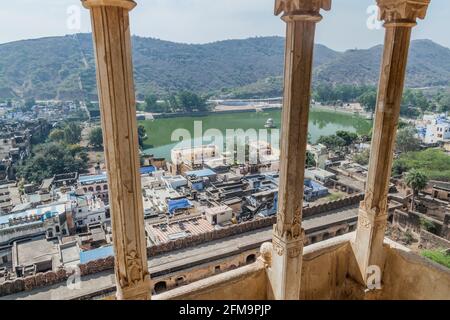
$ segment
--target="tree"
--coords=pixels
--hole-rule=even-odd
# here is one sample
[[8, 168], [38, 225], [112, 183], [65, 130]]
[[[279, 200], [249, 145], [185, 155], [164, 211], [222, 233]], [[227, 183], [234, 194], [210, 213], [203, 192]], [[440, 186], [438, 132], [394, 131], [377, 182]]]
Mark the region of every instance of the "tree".
[[368, 149], [366, 149], [361, 152], [354, 155], [352, 160], [361, 165], [367, 165], [369, 164], [370, 154], [370, 150]]
[[327, 148], [335, 150], [338, 149], [342, 148], [346, 143], [344, 139], [335, 135], [330, 135], [328, 136], [320, 136], [318, 140], [317, 139], [317, 143], [325, 145]]
[[374, 112], [375, 110], [377, 95], [376, 89], [370, 89], [365, 92], [357, 98], [357, 101], [363, 106], [366, 111], [370, 112]]
[[440, 112], [445, 112], [450, 111], [450, 92], [440, 92], [437, 97], [436, 99], [437, 105], [437, 111]]
[[176, 96], [174, 94], [170, 94], [166, 100], [170, 109], [173, 111], [179, 108], [179, 105]]
[[396, 145], [396, 150], [399, 152], [405, 153], [407, 152], [416, 151], [420, 149], [420, 141], [416, 136], [416, 130], [412, 127], [406, 127], [398, 131]]
[[337, 131], [336, 134], [336, 136], [342, 138], [345, 142], [345, 146], [348, 146], [355, 142], [358, 138], [358, 136], [356, 133], [345, 131]]
[[81, 139], [81, 134], [82, 130], [80, 125], [76, 123], [72, 122], [71, 121], [64, 129], [64, 139], [65, 143], [70, 144], [77, 144]]
[[100, 127], [96, 127], [92, 129], [89, 134], [89, 145], [93, 146], [94, 148], [99, 149], [103, 148], [103, 141], [102, 128]]
[[314, 167], [316, 166], [316, 162], [313, 154], [309, 151], [307, 151], [306, 156], [306, 166], [309, 167]]
[[49, 140], [53, 142], [60, 142], [64, 140], [65, 136], [64, 130], [57, 128], [52, 130], [49, 135]]
[[188, 91], [181, 91], [177, 96], [177, 100], [180, 106], [183, 110], [187, 112], [191, 112], [195, 109], [199, 110], [200, 111], [206, 110], [206, 100], [195, 93]]
[[145, 110], [149, 112], [155, 112], [158, 108], [158, 102], [157, 96], [153, 94], [150, 94], [145, 97]]
[[419, 192], [425, 188], [428, 182], [428, 178], [425, 174], [418, 170], [414, 169], [410, 170], [405, 177], [405, 181], [408, 187], [410, 187], [413, 191], [411, 205], [411, 211], [414, 211], [415, 207], [415, 198], [419, 193]]
[[81, 146], [73, 146], [70, 148], [66, 145], [54, 143], [48, 143], [37, 146], [32, 156], [26, 161], [24, 165], [18, 167], [18, 176], [24, 178], [28, 181], [38, 183], [44, 179], [58, 174], [74, 172], [85, 172], [88, 163], [81, 158], [82, 150]]
[[139, 146], [142, 150], [144, 146], [144, 140], [148, 139], [147, 138], [146, 130], [144, 126], [143, 125], [139, 125], [138, 128], [138, 140]]

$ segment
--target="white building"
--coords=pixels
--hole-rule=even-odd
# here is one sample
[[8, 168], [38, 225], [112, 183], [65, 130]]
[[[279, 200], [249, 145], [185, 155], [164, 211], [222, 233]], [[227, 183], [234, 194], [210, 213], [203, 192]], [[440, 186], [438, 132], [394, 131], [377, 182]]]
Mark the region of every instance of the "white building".
[[95, 196], [102, 198], [104, 202], [107, 202], [109, 198], [108, 189], [108, 182], [106, 173], [95, 175], [81, 175], [78, 179], [77, 188], [83, 190], [85, 194], [89, 193]]
[[207, 161], [220, 157], [220, 153], [219, 148], [215, 145], [204, 145], [196, 147], [176, 148], [172, 149], [171, 154], [171, 159], [172, 163], [177, 164], [175, 165], [185, 164], [191, 167], [194, 165], [199, 165], [204, 163]]
[[431, 123], [427, 125], [424, 140], [425, 143], [429, 144], [436, 143], [441, 141], [450, 140], [450, 122], [444, 117], [436, 117]]
[[223, 224], [228, 222], [232, 220], [233, 215], [233, 211], [230, 207], [223, 205], [224, 206], [219, 206], [207, 208], [205, 210], [205, 216], [207, 221], [212, 225]]
[[86, 227], [92, 224], [99, 223], [103, 223], [110, 220], [109, 209], [100, 198], [90, 195], [76, 196], [72, 203], [73, 209], [74, 222], [77, 228]]
[[328, 155], [328, 150], [326, 146], [322, 144], [312, 145], [308, 144], [307, 149], [313, 156], [317, 167], [323, 169], [325, 169], [326, 163], [327, 165]]

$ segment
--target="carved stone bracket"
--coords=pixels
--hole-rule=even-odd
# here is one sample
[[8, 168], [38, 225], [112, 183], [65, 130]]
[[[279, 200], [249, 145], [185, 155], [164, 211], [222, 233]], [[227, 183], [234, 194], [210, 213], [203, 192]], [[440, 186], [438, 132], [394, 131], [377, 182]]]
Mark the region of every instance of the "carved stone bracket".
[[120, 7], [128, 10], [132, 10], [136, 5], [136, 2], [132, 0], [81, 0], [84, 7], [88, 9], [98, 6], [99, 6]]
[[416, 24], [416, 18], [424, 19], [426, 15], [427, 10], [430, 0], [377, 0], [377, 3], [380, 9], [379, 14], [379, 19], [385, 21], [385, 25], [388, 26], [393, 24], [397, 25], [412, 26]]
[[280, 239], [284, 239], [284, 241], [297, 241], [302, 234], [301, 221], [301, 212], [299, 208], [295, 214], [292, 222], [286, 222], [283, 214], [281, 213], [277, 215], [277, 223], [274, 228], [274, 232]]
[[374, 201], [373, 196], [373, 191], [371, 190], [367, 190], [366, 192], [365, 199], [360, 203], [360, 207], [369, 215], [376, 216], [384, 216], [386, 213], [388, 209], [388, 205], [387, 196], [380, 201], [376, 202]]
[[358, 226], [359, 228], [368, 229], [373, 229], [374, 231], [383, 230], [387, 227], [387, 215], [383, 215], [375, 216], [371, 214], [366, 212], [362, 207], [359, 211], [358, 220]]
[[284, 11], [284, 15], [318, 15], [321, 9], [327, 10], [331, 10], [331, 0], [275, 0], [275, 15], [278, 15]]
[[274, 232], [273, 241], [272, 239], [273, 252], [279, 256], [282, 256], [287, 254], [288, 258], [295, 258], [299, 256], [302, 252], [303, 248], [304, 230], [302, 228], [301, 231], [300, 236], [294, 239], [279, 238]]

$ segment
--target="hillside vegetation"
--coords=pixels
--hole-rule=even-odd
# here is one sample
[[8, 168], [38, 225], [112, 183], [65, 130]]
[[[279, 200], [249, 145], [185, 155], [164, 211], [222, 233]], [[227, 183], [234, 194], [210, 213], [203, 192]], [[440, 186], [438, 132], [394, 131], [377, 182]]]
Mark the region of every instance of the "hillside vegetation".
[[[140, 100], [149, 93], [164, 94], [185, 90], [203, 94], [212, 93], [218, 96], [239, 97], [272, 96], [281, 94], [284, 53], [284, 39], [280, 37], [261, 37], [242, 40], [230, 40], [204, 44], [183, 44], [134, 36], [132, 40], [136, 91]], [[96, 100], [95, 67], [91, 34], [78, 34], [68, 36], [19, 41], [0, 45], [0, 98], [73, 99], [85, 99]], [[315, 83], [366, 85], [375, 85], [378, 80], [382, 46], [378, 46], [365, 50], [349, 50], [345, 52], [334, 51], [322, 45], [315, 45], [314, 78]], [[450, 49], [441, 46], [429, 40], [417, 40], [412, 42], [407, 79], [407, 87], [422, 87], [450, 86]]]

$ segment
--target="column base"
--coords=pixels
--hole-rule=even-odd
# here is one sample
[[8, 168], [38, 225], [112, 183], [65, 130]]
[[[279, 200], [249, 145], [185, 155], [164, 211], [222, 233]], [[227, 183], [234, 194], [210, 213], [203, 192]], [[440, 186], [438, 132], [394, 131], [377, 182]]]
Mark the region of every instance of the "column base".
[[363, 205], [359, 208], [358, 223], [354, 247], [354, 251], [360, 274], [359, 280], [363, 282], [363, 284], [369, 287], [374, 285], [375, 277], [381, 279], [382, 274], [376, 274], [383, 271], [385, 261], [383, 244], [387, 222], [387, 214], [377, 216], [367, 212]]
[[273, 298], [277, 300], [299, 300], [300, 296], [301, 275], [304, 231], [302, 228], [301, 236], [296, 239], [289, 240], [280, 238], [274, 231], [272, 245], [273, 243], [272, 263], [270, 280], [272, 286]]

